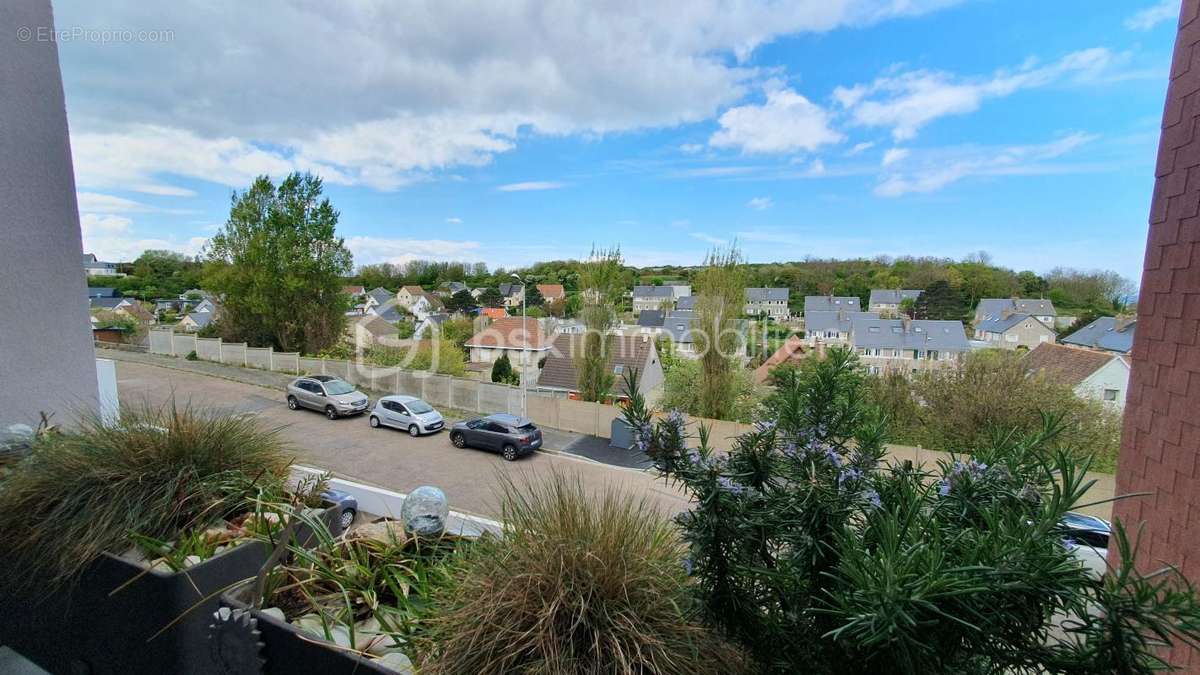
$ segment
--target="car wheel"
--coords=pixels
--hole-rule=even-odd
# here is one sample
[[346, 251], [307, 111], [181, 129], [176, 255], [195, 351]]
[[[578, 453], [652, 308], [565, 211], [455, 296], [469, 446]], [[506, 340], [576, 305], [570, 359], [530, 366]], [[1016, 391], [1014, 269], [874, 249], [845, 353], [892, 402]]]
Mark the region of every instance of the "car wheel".
[[287, 404], [290, 410], [298, 410], [299, 406], [297, 398], [290, 394], [287, 398]]
[[505, 460], [510, 461], [515, 461], [518, 457], [518, 453], [516, 447], [510, 444], [506, 444], [503, 448], [502, 455]]
[[451, 434], [450, 439], [454, 446], [458, 448], [466, 448], [466, 443], [464, 435], [461, 433], [456, 432]]
[[340, 515], [340, 524], [343, 531], [344, 532], [350, 528], [353, 523], [356, 516], [355, 510], [351, 509], [344, 509]]
[[326, 417], [331, 420], [335, 420], [337, 417], [337, 411], [331, 404], [330, 406], [326, 406], [325, 411]]
[[372, 415], [369, 419], [369, 423], [372, 428], [378, 428], [380, 425], [380, 421], [378, 417]]
[[413, 424], [408, 427], [408, 432], [411, 437], [418, 437], [420, 434], [420, 428], [415, 424]]

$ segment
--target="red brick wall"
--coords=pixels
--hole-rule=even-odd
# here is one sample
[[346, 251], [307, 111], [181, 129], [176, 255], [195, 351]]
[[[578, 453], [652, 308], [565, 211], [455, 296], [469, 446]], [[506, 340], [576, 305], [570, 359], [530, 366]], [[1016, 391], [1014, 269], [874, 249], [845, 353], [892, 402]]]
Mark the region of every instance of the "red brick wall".
[[[1166, 563], [1177, 565], [1192, 582], [1200, 582], [1200, 392], [1200, 182], [1200, 4], [1200, 0], [1183, 0], [1162, 126], [1133, 353], [1133, 363], [1117, 477], [1117, 493], [1150, 492], [1149, 496], [1117, 502], [1113, 512], [1133, 534], [1138, 523], [1144, 523], [1140, 561], [1144, 569], [1155, 569]], [[1193, 673], [1200, 673], [1200, 653], [1182, 647], [1171, 654], [1171, 661]]]

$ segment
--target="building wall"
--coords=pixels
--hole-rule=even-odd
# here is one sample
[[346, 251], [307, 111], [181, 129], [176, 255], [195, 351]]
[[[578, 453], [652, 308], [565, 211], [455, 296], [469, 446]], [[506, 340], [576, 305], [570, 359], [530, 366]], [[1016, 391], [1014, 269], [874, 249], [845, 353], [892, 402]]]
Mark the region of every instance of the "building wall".
[[1056, 335], [1047, 325], [1032, 317], [1012, 327], [1002, 334], [991, 332], [977, 333], [976, 338], [985, 340], [996, 347], [1013, 350], [1021, 346], [1031, 350], [1043, 342], [1056, 343]]
[[1078, 396], [1104, 401], [1104, 390], [1111, 390], [1116, 392], [1115, 400], [1108, 402], [1114, 407], [1122, 410], [1125, 406], [1130, 376], [1130, 369], [1126, 362], [1120, 357], [1116, 357], [1083, 381], [1075, 390]]
[[[73, 418], [75, 411], [95, 413], [98, 407], [98, 385], [86, 294], [86, 276], [81, 264], [83, 254], [61, 75], [55, 41], [19, 40], [17, 27], [52, 29], [53, 22], [49, 0], [22, 0], [0, 3], [0, 97], [0, 203], [5, 211], [0, 221], [0, 314], [0, 364], [4, 372], [0, 389], [0, 425], [16, 422], [36, 424], [41, 411], [55, 414], [54, 422], [64, 423]], [[37, 305], [31, 308], [27, 294], [17, 289], [37, 289]]]
[[[1148, 496], [1119, 500], [1113, 514], [1132, 531], [1144, 522], [1139, 559], [1144, 570], [1158, 569], [1165, 563], [1175, 564], [1193, 582], [1200, 579], [1200, 466], [1197, 456], [1200, 443], [1200, 301], [1200, 184], [1196, 179], [1200, 171], [1200, 76], [1200, 0], [1183, 0], [1162, 124], [1138, 310], [1138, 324], [1132, 354], [1132, 368], [1117, 475], [1116, 494], [1150, 492]], [[1200, 673], [1200, 653], [1180, 646], [1169, 657], [1191, 673]]]

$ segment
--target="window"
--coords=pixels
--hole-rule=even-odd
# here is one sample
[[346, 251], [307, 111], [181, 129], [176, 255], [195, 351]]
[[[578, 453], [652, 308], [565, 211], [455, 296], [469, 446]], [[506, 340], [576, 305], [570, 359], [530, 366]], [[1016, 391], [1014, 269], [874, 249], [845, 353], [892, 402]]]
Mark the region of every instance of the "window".
[[1118, 394], [1118, 390], [1114, 389], [1103, 389], [1103, 400], [1108, 401], [1116, 401]]
[[1045, 335], [1041, 335], [1040, 337], [1039, 335], [1039, 343], [1049, 342], [1049, 336]]
[[1004, 339], [1008, 342], [1013, 343], [1018, 342], [1018, 336], [1015, 334], [1006, 334]]

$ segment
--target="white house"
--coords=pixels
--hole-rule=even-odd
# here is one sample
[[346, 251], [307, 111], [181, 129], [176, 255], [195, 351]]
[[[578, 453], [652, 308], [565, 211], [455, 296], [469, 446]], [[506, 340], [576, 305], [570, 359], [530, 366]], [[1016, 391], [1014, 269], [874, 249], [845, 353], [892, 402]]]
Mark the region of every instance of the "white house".
[[1037, 346], [1023, 358], [1029, 373], [1041, 373], [1055, 381], [1070, 385], [1078, 396], [1102, 401], [1118, 409], [1124, 409], [1130, 374], [1130, 362], [1125, 355], [1108, 351], [1065, 345], [1047, 343]]

